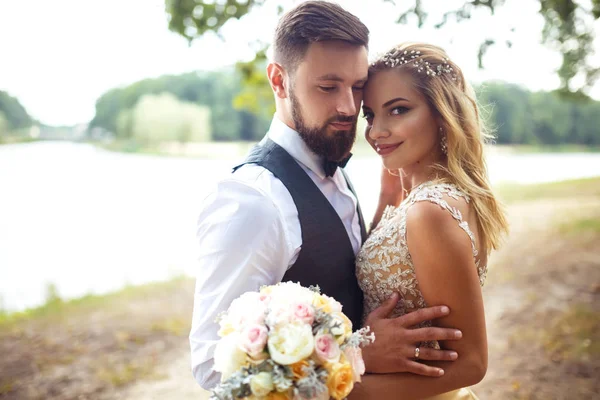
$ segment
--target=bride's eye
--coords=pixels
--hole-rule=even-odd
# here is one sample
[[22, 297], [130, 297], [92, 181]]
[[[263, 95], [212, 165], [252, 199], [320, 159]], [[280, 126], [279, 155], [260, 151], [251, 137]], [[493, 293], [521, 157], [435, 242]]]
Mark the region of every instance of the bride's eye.
[[370, 126], [372, 123], [372, 121], [374, 116], [372, 112], [364, 111], [362, 117], [367, 120], [367, 122]]
[[391, 114], [394, 115], [399, 115], [407, 112], [409, 109], [405, 107], [399, 106], [401, 107], [395, 107], [391, 110]]

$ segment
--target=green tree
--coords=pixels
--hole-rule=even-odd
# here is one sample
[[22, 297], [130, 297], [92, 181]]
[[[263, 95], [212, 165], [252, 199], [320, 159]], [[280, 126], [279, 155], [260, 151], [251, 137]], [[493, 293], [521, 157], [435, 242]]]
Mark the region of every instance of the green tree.
[[535, 142], [535, 136], [533, 133], [533, 121], [531, 117], [530, 96], [530, 92], [516, 85], [497, 82], [481, 85], [478, 89], [478, 98], [479, 102], [484, 109], [489, 111], [489, 118], [488, 122], [494, 130], [497, 138], [497, 142], [501, 144], [523, 144], [527, 143], [531, 144]]
[[206, 141], [211, 140], [210, 110], [205, 106], [182, 101], [169, 92], [156, 95], [152, 94], [144, 95], [131, 112], [125, 109], [132, 137], [144, 143], [166, 141], [177, 141], [183, 143], [191, 141]]
[[[592, 61], [594, 35], [593, 22], [600, 17], [600, 0], [585, 1], [581, 0], [538, 0], [540, 5], [539, 13], [544, 17], [543, 39], [545, 44], [562, 55], [562, 64], [557, 72], [561, 80], [560, 93], [567, 96], [583, 97], [598, 78], [600, 70]], [[181, 35], [190, 42], [208, 32], [219, 34], [220, 29], [230, 20], [239, 19], [254, 8], [262, 6], [267, 0], [165, 0], [165, 7], [168, 18], [169, 29]], [[463, 2], [461, 6], [455, 9], [443, 2], [447, 10], [441, 20], [434, 23], [435, 27], [440, 28], [451, 20], [460, 21], [471, 18], [476, 9], [488, 9], [493, 15], [499, 7], [504, 6], [505, 0], [471, 0]], [[406, 3], [392, 0], [380, 0], [398, 5], [399, 11], [398, 23], [408, 23], [414, 15], [420, 27], [426, 23], [428, 15], [424, 0], [413, 0], [410, 7], [406, 8]], [[482, 67], [484, 56], [489, 47], [496, 44], [497, 38], [488, 37], [483, 39], [477, 56]], [[264, 60], [264, 54], [259, 51], [255, 60], [250, 65], [260, 65]], [[582, 85], [576, 85], [572, 82], [576, 76], [584, 77]], [[432, 6], [441, 7], [442, 1], [428, 3]], [[280, 0], [270, 0], [279, 6], [280, 12], [282, 8]], [[254, 73], [248, 73], [244, 75], [254, 80]], [[249, 102], [240, 100], [241, 105]]]
[[102, 95], [96, 102], [96, 114], [90, 125], [90, 129], [101, 127], [115, 133], [120, 138], [129, 138], [132, 134], [132, 115], [128, 114], [127, 110], [133, 110], [142, 97], [149, 95], [157, 95], [163, 93], [170, 93], [183, 102], [206, 107], [210, 109], [210, 117], [211, 137], [216, 140], [259, 140], [268, 128], [273, 113], [265, 106], [266, 111], [257, 115], [234, 106], [234, 98], [241, 90], [241, 77], [233, 68], [217, 72], [196, 72], [173, 76], [164, 76], [154, 79], [143, 80], [123, 88], [113, 89]]
[[17, 99], [11, 96], [6, 92], [0, 90], [0, 112], [3, 113], [8, 125], [8, 130], [14, 130], [26, 128], [32, 125], [33, 121], [25, 109]]
[[1, 140], [3, 136], [7, 134], [9, 131], [9, 126], [8, 119], [7, 119], [2, 111], [0, 111], [0, 140]]
[[600, 102], [596, 101], [583, 102], [560, 96], [552, 92], [540, 92], [532, 93], [514, 85], [496, 82], [482, 85], [477, 88], [480, 105], [489, 110], [488, 123], [494, 128], [498, 143], [505, 144], [541, 144], [548, 145], [567, 144], [600, 145]]

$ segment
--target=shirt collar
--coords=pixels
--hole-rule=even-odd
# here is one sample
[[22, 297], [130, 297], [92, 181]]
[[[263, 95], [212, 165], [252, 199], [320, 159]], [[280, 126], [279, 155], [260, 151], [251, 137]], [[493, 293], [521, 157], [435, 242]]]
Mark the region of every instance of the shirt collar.
[[325, 179], [326, 177], [323, 165], [324, 158], [316, 154], [309, 148], [301, 137], [298, 132], [289, 127], [276, 116], [274, 116], [269, 130], [267, 136], [274, 142], [280, 146], [289, 153], [292, 157], [315, 173], [320, 179]]

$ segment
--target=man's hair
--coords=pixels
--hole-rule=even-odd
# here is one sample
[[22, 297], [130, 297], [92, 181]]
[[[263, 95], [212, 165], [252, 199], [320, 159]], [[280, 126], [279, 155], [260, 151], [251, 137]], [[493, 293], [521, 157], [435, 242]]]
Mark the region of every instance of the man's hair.
[[314, 42], [337, 40], [343, 41], [354, 45], [368, 47], [369, 30], [357, 17], [345, 10], [337, 4], [325, 1], [307, 1], [292, 9], [282, 16], [275, 31], [274, 48], [274, 61], [282, 65], [290, 73], [294, 71], [302, 60], [310, 44]]

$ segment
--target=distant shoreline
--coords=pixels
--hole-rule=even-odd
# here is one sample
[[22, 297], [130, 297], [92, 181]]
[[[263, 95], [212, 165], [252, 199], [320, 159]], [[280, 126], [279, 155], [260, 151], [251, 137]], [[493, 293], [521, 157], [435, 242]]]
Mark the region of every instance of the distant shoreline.
[[[258, 142], [252, 141], [212, 142], [194, 142], [186, 143], [170, 142], [143, 144], [133, 141], [116, 140], [111, 142], [89, 141], [72, 141], [76, 143], [86, 143], [110, 151], [129, 154], [144, 154], [169, 157], [215, 159], [239, 158], [243, 156]], [[493, 144], [486, 147], [491, 152], [503, 154], [552, 153], [600, 153], [600, 146], [590, 146], [571, 144], [549, 145], [539, 145]], [[358, 156], [375, 156], [374, 152], [363, 138], [359, 137], [353, 149], [353, 153]], [[49, 141], [54, 140], [34, 139], [29, 138], [0, 141], [0, 146]]]

